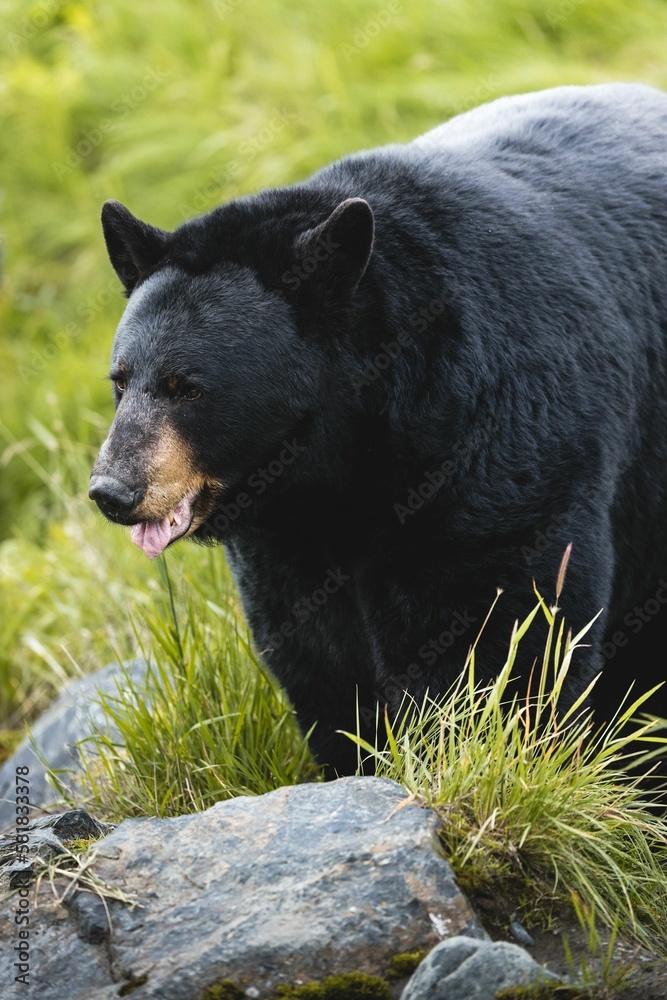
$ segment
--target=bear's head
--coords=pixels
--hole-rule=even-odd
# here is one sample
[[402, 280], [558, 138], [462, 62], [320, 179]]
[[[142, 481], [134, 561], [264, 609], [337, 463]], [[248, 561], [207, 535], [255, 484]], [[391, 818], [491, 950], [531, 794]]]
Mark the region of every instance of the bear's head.
[[[340, 349], [357, 322], [363, 298], [359, 291], [373, 248], [374, 220], [370, 205], [360, 198], [343, 199], [332, 207], [321, 193], [273, 195], [228, 204], [169, 233], [140, 221], [118, 202], [106, 201], [101, 215], [109, 258], [129, 298], [113, 342], [110, 371], [117, 415], [92, 470], [89, 494], [110, 521], [131, 526], [132, 539], [152, 558], [182, 536], [221, 537], [229, 518], [215, 516], [221, 502], [246, 497], [253, 503], [265, 492], [280, 490], [296, 479], [306, 481], [326, 453], [327, 473], [333, 480], [337, 474], [326, 435], [341, 449], [356, 405], [349, 353]], [[327, 410], [326, 433], [316, 416]]]

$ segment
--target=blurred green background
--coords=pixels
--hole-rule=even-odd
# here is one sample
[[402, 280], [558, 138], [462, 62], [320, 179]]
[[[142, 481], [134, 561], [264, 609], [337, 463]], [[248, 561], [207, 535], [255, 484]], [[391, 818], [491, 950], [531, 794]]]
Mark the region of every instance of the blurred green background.
[[[96, 514], [85, 494], [89, 468], [112, 414], [111, 393], [104, 379], [111, 340], [125, 301], [105, 254], [99, 220], [102, 201], [116, 197], [145, 220], [167, 229], [234, 196], [296, 181], [334, 158], [373, 145], [409, 139], [458, 112], [503, 95], [562, 84], [634, 79], [667, 88], [667, 2], [663, 0], [409, 0], [320, 0], [293, 4], [280, 0], [127, 0], [76, 2], [12, 0], [2, 4], [0, 108], [2, 280], [0, 310], [0, 727], [10, 728], [32, 715], [72, 671], [89, 669], [134, 649], [135, 613], [151, 606], [162, 592], [157, 568]], [[222, 555], [187, 544], [168, 555], [180, 579], [219, 582]]]

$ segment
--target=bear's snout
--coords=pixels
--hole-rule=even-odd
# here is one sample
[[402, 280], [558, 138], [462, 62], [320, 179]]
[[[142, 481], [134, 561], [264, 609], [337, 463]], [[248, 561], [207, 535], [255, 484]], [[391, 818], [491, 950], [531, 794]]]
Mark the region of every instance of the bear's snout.
[[142, 489], [134, 489], [113, 476], [107, 475], [93, 475], [90, 482], [89, 497], [96, 502], [100, 510], [109, 520], [122, 522], [142, 499], [143, 493]]

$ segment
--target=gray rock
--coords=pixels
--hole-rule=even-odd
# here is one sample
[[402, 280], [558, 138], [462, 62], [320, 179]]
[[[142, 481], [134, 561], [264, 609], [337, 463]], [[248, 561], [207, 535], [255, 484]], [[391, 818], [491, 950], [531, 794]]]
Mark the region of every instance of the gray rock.
[[96, 839], [110, 832], [112, 828], [111, 824], [102, 823], [94, 819], [84, 809], [74, 809], [56, 814], [49, 814], [38, 817], [29, 823], [27, 827], [28, 832], [51, 830], [63, 843], [80, 839]]
[[5, 891], [29, 885], [34, 872], [36, 859], [45, 862], [64, 853], [65, 845], [72, 841], [82, 839], [98, 839], [111, 831], [113, 827], [95, 820], [83, 810], [77, 809], [54, 815], [46, 815], [0, 836], [0, 891]]
[[533, 938], [522, 924], [517, 921], [511, 921], [509, 928], [509, 932], [518, 942], [526, 947], [533, 947], [535, 942]]
[[[140, 684], [145, 676], [147, 663], [137, 660], [122, 667], [118, 664], [110, 664], [91, 675], [70, 682], [52, 704], [31, 728], [32, 739], [39, 752], [53, 770], [66, 772], [66, 781], [73, 789], [77, 788], [76, 775], [80, 768], [80, 754], [76, 747], [77, 742], [89, 736], [93, 731], [98, 730], [114, 735], [108, 728], [106, 718], [95, 698], [99, 690], [113, 696], [123, 682], [123, 669], [131, 676], [133, 684]], [[0, 768], [0, 830], [10, 827], [15, 819], [15, 785], [16, 767], [29, 766], [30, 805], [33, 810], [51, 805], [56, 798], [56, 793], [46, 778], [47, 769], [34, 750], [30, 739], [26, 737], [17, 749]]]
[[[395, 953], [432, 949], [444, 935], [462, 935], [487, 940], [438, 848], [436, 815], [407, 798], [404, 789], [389, 780], [366, 777], [288, 787], [257, 797], [243, 797], [219, 803], [202, 813], [170, 819], [126, 820], [95, 846], [99, 854], [93, 870], [101, 879], [139, 902], [134, 908], [107, 899], [112, 929], [108, 937], [100, 907], [79, 898], [67, 909], [56, 905], [49, 890], [40, 893], [31, 948], [31, 976], [41, 1000], [103, 1000], [132, 991], [133, 1000], [196, 1000], [206, 986], [228, 978], [262, 998], [270, 996], [278, 984], [310, 980], [352, 970], [384, 976]], [[10, 899], [0, 907], [0, 968], [10, 968], [13, 942]], [[16, 993], [3, 993], [3, 997], [28, 996], [19, 985]]]
[[[38, 857], [42, 862], [46, 862], [63, 853], [63, 843], [50, 829], [30, 835], [29, 843], [18, 848], [15, 841], [8, 837], [4, 837], [0, 849], [2, 853], [0, 868], [0, 892], [28, 885], [33, 877], [35, 861]], [[27, 848], [24, 853], [23, 847]]]
[[494, 1000], [498, 991], [503, 988], [527, 985], [547, 980], [557, 981], [557, 977], [536, 963], [524, 949], [512, 943], [475, 940], [469, 937], [458, 936], [449, 939], [436, 946], [420, 964], [401, 994], [401, 1000], [484, 1000]]
[[104, 900], [91, 892], [76, 892], [66, 899], [65, 904], [68, 908], [76, 924], [78, 936], [85, 942], [91, 944], [98, 944], [110, 936], [110, 925]]

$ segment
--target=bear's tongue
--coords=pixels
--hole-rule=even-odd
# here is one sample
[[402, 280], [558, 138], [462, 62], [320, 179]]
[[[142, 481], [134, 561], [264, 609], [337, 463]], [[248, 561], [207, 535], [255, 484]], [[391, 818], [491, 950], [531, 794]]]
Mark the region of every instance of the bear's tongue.
[[163, 551], [171, 539], [171, 524], [168, 516], [157, 522], [143, 522], [132, 526], [130, 532], [132, 541], [145, 552], [149, 558], [155, 558]]
[[184, 497], [170, 513], [161, 520], [141, 522], [132, 526], [130, 532], [132, 541], [145, 552], [148, 557], [152, 559], [161, 554], [168, 544], [187, 532], [190, 526], [193, 515], [192, 505], [195, 495], [194, 491]]

